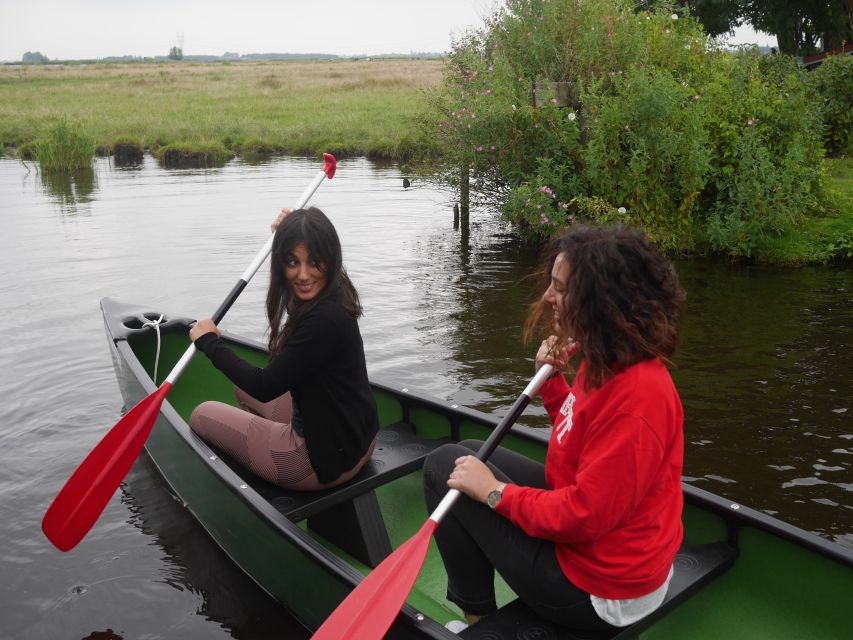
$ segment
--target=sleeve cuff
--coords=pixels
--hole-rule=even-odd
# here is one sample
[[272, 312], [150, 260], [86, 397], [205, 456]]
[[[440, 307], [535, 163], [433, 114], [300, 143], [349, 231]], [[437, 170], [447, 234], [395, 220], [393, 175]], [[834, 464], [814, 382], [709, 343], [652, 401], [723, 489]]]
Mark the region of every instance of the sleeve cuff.
[[208, 349], [220, 339], [215, 333], [211, 331], [202, 335], [194, 341], [195, 348], [206, 354]]

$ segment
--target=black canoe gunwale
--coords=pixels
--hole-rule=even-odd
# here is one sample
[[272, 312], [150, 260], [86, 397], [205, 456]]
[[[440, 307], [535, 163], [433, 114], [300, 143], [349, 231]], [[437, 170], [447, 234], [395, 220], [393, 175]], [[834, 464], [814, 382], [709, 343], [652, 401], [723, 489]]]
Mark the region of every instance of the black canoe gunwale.
[[[189, 427], [167, 398], [163, 405], [164, 418], [220, 482], [291, 544], [311, 558], [317, 567], [352, 590], [362, 579], [362, 574], [308, 535], [249, 486], [244, 489], [244, 480], [214, 453], [205, 442], [193, 434]], [[853, 550], [768, 515], [687, 483], [683, 483], [685, 502], [720, 518], [728, 533], [728, 544], [738, 549], [738, 532], [745, 527], [757, 528], [853, 569]], [[119, 303], [105, 298], [101, 303], [105, 323], [114, 357], [120, 361], [116, 366], [128, 367], [130, 374], [147, 394], [153, 393], [156, 387], [149, 374], [137, 358], [129, 342], [154, 330], [141, 325], [160, 316], [146, 308]], [[454, 426], [463, 422], [474, 423], [490, 430], [498, 422], [496, 417], [470, 408], [457, 406], [425, 394], [371, 378], [372, 387], [395, 398], [407, 418], [411, 408], [422, 407], [445, 417], [450, 422], [453, 438], [458, 435]], [[417, 637], [448, 638], [457, 637], [409, 605], [405, 605], [394, 627]], [[512, 432], [514, 436], [546, 447], [550, 430], [515, 427]], [[161, 332], [186, 331], [191, 319], [175, 317], [161, 324]], [[265, 346], [258, 342], [224, 332], [223, 337], [235, 344], [254, 350], [266, 351]], [[171, 488], [175, 488], [155, 457], [150, 457]], [[188, 508], [207, 530], [204, 520], [195, 513], [192, 504]], [[219, 545], [239, 565], [224, 545]]]

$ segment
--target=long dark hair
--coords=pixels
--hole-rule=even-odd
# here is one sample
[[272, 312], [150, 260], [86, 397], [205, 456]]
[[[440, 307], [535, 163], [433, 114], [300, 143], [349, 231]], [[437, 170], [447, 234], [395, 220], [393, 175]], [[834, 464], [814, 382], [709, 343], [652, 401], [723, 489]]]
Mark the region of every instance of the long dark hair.
[[[280, 353], [294, 328], [307, 311], [320, 301], [328, 297], [337, 297], [347, 312], [356, 319], [362, 315], [362, 309], [358, 295], [343, 266], [340, 240], [332, 223], [322, 211], [314, 207], [291, 211], [277, 228], [273, 241], [270, 265], [270, 281], [266, 303], [266, 309], [270, 327], [269, 349], [272, 356]], [[327, 279], [325, 288], [312, 300], [303, 302], [293, 295], [285, 276], [285, 264], [287, 257], [298, 244], [304, 244], [311, 258], [320, 264]]]
[[557, 333], [560, 345], [573, 338], [587, 363], [587, 379], [592, 387], [599, 387], [616, 373], [643, 360], [657, 357], [668, 363], [675, 353], [678, 337], [678, 325], [686, 297], [671, 263], [660, 254], [644, 234], [621, 226], [611, 228], [580, 227], [564, 232], [550, 241], [543, 254], [541, 269], [542, 291], [549, 285], [555, 259], [562, 254], [568, 262], [568, 280], [565, 295], [566, 302], [556, 332], [553, 326], [553, 310], [541, 298], [532, 304], [524, 329], [526, 341], [540, 331], [545, 335]]

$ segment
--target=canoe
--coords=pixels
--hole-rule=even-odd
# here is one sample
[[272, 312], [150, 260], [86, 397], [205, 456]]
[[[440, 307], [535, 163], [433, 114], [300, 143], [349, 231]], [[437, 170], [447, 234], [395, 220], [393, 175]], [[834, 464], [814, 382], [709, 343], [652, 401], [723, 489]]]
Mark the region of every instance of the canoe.
[[[398, 546], [413, 536], [428, 515], [423, 500], [420, 471], [425, 455], [442, 443], [469, 438], [485, 439], [497, 424], [497, 417], [446, 402], [393, 383], [370, 380], [379, 410], [381, 428], [374, 457], [354, 479], [342, 487], [318, 492], [288, 492], [257, 478], [191, 432], [187, 421], [194, 407], [208, 398], [234, 403], [232, 386], [202, 355], [194, 359], [171, 391], [146, 444], [146, 452], [170, 488], [213, 539], [244, 572], [310, 630], [316, 630], [369, 571]], [[848, 606], [853, 602], [853, 551], [767, 515], [685, 483], [685, 541], [676, 560], [676, 571], [665, 603], [656, 613], [631, 626], [597, 638], [698, 639], [767, 638], [826, 639], [851, 637]], [[460, 614], [445, 598], [445, 573], [433, 543], [411, 594], [386, 637], [396, 639], [472, 639], [522, 638], [580, 640], [584, 637], [540, 620], [498, 579], [499, 611], [457, 635], [443, 627]], [[117, 378], [126, 408], [133, 406], [157, 389], [152, 376], [156, 360], [160, 377], [171, 369], [190, 344], [187, 336], [190, 319], [168, 315], [157, 309], [103, 299], [101, 306]], [[502, 444], [540, 461], [544, 459], [549, 430], [515, 427]], [[224, 332], [223, 336], [240, 356], [262, 365], [268, 354], [263, 344]], [[162, 316], [159, 332], [143, 324]]]

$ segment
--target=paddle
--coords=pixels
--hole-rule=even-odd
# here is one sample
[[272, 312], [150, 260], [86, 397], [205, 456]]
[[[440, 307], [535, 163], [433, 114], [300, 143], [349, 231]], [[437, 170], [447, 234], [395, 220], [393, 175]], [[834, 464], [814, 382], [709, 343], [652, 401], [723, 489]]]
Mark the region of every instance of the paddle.
[[[416, 580], [424, 561], [432, 535], [441, 520], [461, 494], [458, 490], [451, 488], [417, 533], [394, 551], [368, 575], [357, 586], [342, 602], [313, 635], [311, 640], [339, 640], [343, 638], [356, 638], [360, 640], [378, 640], [383, 637], [401, 609]], [[552, 372], [552, 366], [547, 364], [542, 366], [506, 415], [475, 454], [479, 459], [486, 460], [494, 451], [501, 440], [529, 403]]]
[[[77, 468], [51, 503], [42, 521], [42, 528], [47, 538], [60, 550], [69, 551], [86, 535], [98, 518], [139, 454], [158, 416], [162, 404], [177, 379], [189, 364], [197, 350], [191, 344], [158, 389], [137, 404], [115, 424]], [[267, 241], [211, 318], [218, 324], [272, 250], [273, 238], [271, 234]], [[336, 169], [336, 159], [330, 154], [324, 154], [325, 164], [299, 198], [293, 209], [303, 208], [325, 178], [332, 179]]]

